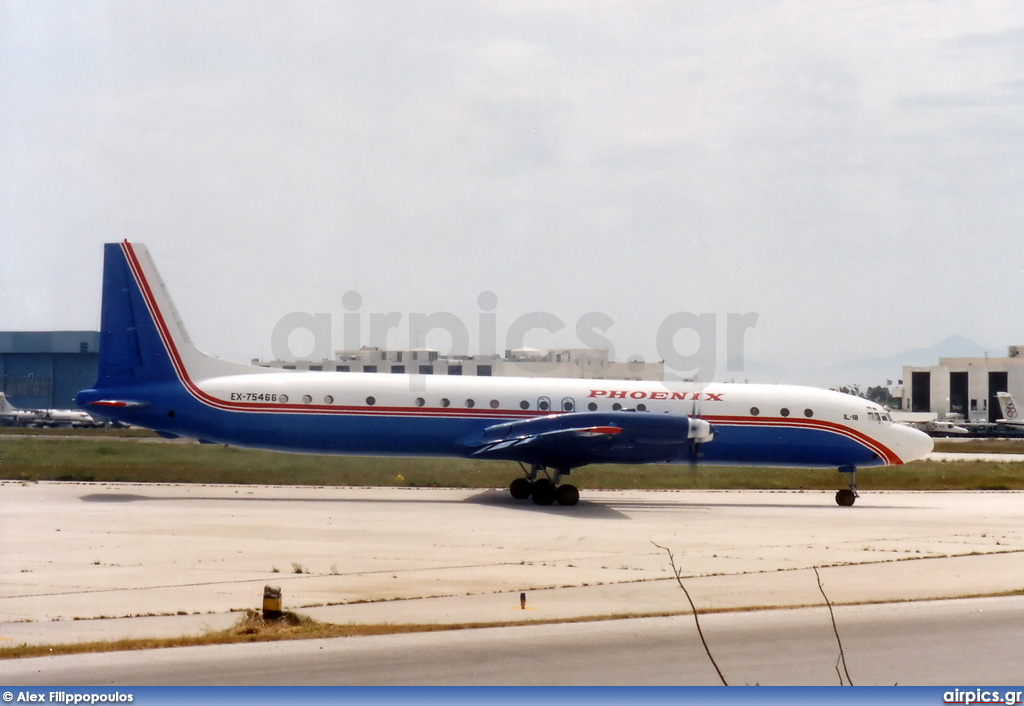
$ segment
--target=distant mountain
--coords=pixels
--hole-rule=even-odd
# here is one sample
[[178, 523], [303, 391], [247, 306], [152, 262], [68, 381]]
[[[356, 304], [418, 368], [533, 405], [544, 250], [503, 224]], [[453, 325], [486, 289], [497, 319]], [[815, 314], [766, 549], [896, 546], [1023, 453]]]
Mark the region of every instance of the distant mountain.
[[959, 357], [983, 357], [987, 351], [990, 356], [1001, 356], [1007, 353], [1002, 349], [986, 348], [962, 336], [953, 335], [930, 347], [917, 347], [885, 357], [854, 360], [822, 367], [796, 361], [780, 364], [759, 360], [747, 359], [740, 361], [731, 361], [730, 368], [743, 367], [738, 371], [719, 369], [715, 371], [715, 381], [752, 382], [774, 384], [787, 383], [836, 388], [857, 385], [862, 391], [872, 386], [887, 385], [889, 380], [894, 385], [902, 378], [904, 366], [935, 366], [940, 358]]
[[[903, 366], [929, 366], [938, 364], [939, 358], [958, 357], [982, 357], [987, 353], [994, 355], [993, 350], [980, 345], [962, 336], [953, 335], [928, 348], [917, 347], [887, 357], [857, 360], [826, 367], [821, 372], [830, 379], [846, 380], [832, 384], [859, 385], [863, 390], [868, 386], [884, 385], [890, 379], [894, 383], [903, 376]], [[1005, 355], [1004, 351], [995, 355]]]
[[994, 352], [991, 348], [986, 348], [962, 336], [952, 335], [927, 349], [918, 347], [878, 361], [888, 362], [898, 359], [903, 361], [901, 365], [925, 366], [937, 364], [939, 357], [982, 357], [986, 354], [999, 356], [1005, 355], [1005, 351]]

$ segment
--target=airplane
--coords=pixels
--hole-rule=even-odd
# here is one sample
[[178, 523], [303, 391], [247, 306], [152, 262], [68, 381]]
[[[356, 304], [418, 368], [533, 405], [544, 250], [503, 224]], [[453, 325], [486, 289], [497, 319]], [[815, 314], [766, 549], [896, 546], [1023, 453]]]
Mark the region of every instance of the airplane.
[[37, 426], [62, 427], [91, 427], [100, 425], [95, 419], [85, 411], [76, 410], [54, 409], [42, 409], [36, 411], [37, 417], [33, 424]]
[[15, 408], [7, 399], [5, 393], [0, 393], [0, 420], [22, 426], [69, 426], [76, 427], [96, 425], [96, 420], [87, 413], [80, 410], [52, 409], [27, 410]]
[[950, 419], [940, 420], [935, 412], [913, 412], [891, 411], [890, 415], [895, 422], [909, 426], [933, 436], [947, 436], [968, 434], [969, 430]]
[[94, 387], [75, 396], [79, 406], [123, 423], [152, 429], [166, 438], [186, 437], [209, 443], [318, 454], [451, 457], [516, 461], [524, 473], [508, 486], [512, 497], [542, 505], [576, 505], [580, 490], [565, 479], [578, 468], [601, 463], [717, 464], [835, 468], [846, 477], [847, 486], [836, 493], [837, 504], [850, 507], [858, 496], [855, 471], [860, 467], [897, 465], [925, 457], [933, 448], [932, 439], [922, 432], [895, 423], [880, 405], [843, 393], [797, 386], [738, 384], [690, 384], [641, 381], [453, 376], [279, 370], [225, 361], [200, 352], [192, 342], [146, 247], [126, 241], [104, 245], [99, 375]]
[[997, 392], [996, 394], [999, 402], [1003, 418], [997, 419], [995, 423], [1016, 427], [1024, 427], [1024, 418], [1020, 417], [1013, 397], [1007, 392]]

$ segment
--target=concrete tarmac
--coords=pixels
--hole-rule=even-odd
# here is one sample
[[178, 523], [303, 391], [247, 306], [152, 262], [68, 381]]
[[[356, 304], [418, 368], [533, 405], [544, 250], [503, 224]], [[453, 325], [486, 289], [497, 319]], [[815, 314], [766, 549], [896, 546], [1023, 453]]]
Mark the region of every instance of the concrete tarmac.
[[[484, 629], [267, 643], [246, 643], [166, 650], [74, 655], [0, 661], [0, 683], [40, 686], [221, 685], [714, 685], [722, 683], [700, 641], [691, 615], [581, 623], [529, 625]], [[827, 607], [706, 614], [701, 619], [702, 630], [724, 680], [733, 685], [834, 685], [851, 682], [858, 685], [974, 685], [1012, 687], [1018, 704], [1021, 674], [1019, 614], [1024, 607], [1024, 596], [838, 607], [834, 611], [843, 646], [844, 668]]]
[[1, 482], [0, 645], [78, 642], [125, 637], [172, 637], [228, 627], [245, 609], [260, 608], [265, 584], [281, 586], [286, 608], [334, 623], [477, 623], [546, 621], [578, 617], [677, 614], [689, 607], [673, 577], [666, 553], [652, 543], [670, 547], [699, 611], [823, 605], [812, 567], [819, 567], [826, 594], [835, 605], [913, 601], [999, 594], [1024, 590], [1024, 492], [865, 492], [852, 509], [835, 506], [832, 491], [583, 491], [580, 505], [543, 507], [510, 499], [506, 490], [285, 487], [40, 482]]

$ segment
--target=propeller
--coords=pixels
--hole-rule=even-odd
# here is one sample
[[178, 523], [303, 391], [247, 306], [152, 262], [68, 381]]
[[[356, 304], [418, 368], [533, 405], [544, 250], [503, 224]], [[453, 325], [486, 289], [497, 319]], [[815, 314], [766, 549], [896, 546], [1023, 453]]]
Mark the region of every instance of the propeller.
[[698, 403], [700, 394], [696, 394], [694, 398], [691, 413], [688, 418], [688, 427], [689, 455], [690, 463], [695, 465], [699, 457], [699, 453], [701, 444], [711, 441], [714, 437], [714, 429], [710, 423], [702, 419], [700, 409]]

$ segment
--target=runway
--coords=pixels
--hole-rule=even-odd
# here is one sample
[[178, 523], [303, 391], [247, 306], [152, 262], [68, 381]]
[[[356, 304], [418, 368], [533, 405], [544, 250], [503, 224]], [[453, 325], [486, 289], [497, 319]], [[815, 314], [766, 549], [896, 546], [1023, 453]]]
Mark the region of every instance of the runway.
[[[0, 663], [0, 679], [8, 684], [61, 685], [561, 685], [711, 685], [721, 683], [699, 640], [691, 617], [681, 616], [566, 625], [541, 625], [435, 633], [173, 649], [163, 651], [53, 657]], [[1018, 652], [1023, 597], [840, 608], [835, 612], [846, 656], [846, 670], [838, 662], [839, 652], [826, 608], [706, 615], [701, 625], [717, 663], [729, 685], [839, 685], [839, 669], [857, 685], [946, 685], [950, 684], [1019, 685], [1022, 662]]]
[[[407, 681], [369, 669], [322, 677], [293, 665], [286, 670], [308, 683], [715, 683], [706, 673], [604, 668], [558, 675], [555, 670], [589, 640], [628, 665], [627, 653], [649, 650], [692, 650], [670, 640], [693, 631], [685, 597], [672, 578], [666, 555], [651, 542], [670, 547], [699, 610], [734, 655], [749, 641], [794, 645], [792, 661], [833, 648], [834, 640], [812, 567], [819, 567], [825, 589], [853, 640], [867, 640], [861, 652], [864, 679], [890, 684], [884, 653], [905, 634], [919, 635], [928, 656], [904, 671], [918, 683], [948, 683], [953, 666], [1018, 679], [1023, 661], [1002, 645], [1020, 598], [984, 598], [983, 623], [949, 615], [973, 615], [978, 601], [931, 601], [1008, 593], [1024, 589], [1024, 494], [1017, 492], [865, 492], [853, 508], [836, 507], [829, 492], [765, 491], [585, 491], [578, 506], [543, 508], [510, 500], [505, 490], [275, 487], [4, 482], [0, 486], [3, 503], [0, 638], [5, 644], [73, 642], [130, 636], [176, 636], [229, 626], [245, 608], [259, 608], [265, 584], [281, 585], [285, 607], [331, 623], [487, 623], [669, 614], [675, 617], [327, 641], [318, 652], [410, 649]], [[772, 667], [776, 682], [744, 662], [736, 668], [742, 683], [834, 683], [835, 671]], [[447, 649], [467, 639], [480, 667], [474, 673], [442, 666]], [[551, 665], [510, 671], [502, 654], [488, 658], [485, 637], [492, 634], [522, 659]], [[102, 657], [112, 684], [133, 680], [128, 654]], [[80, 657], [48, 661], [29, 683], [66, 673]], [[37, 661], [0, 662], [0, 676], [12, 684], [22, 668], [40, 668]], [[245, 647], [267, 655], [256, 660], [314, 647], [280, 644]], [[218, 683], [255, 683], [228, 665]], [[537, 654], [536, 634], [564, 647]], [[948, 652], [954, 632], [961, 647], [977, 640], [977, 649]], [[234, 648], [203, 648], [203, 663]], [[171, 673], [140, 678], [174, 684]], [[802, 636], [802, 628], [824, 636], [824, 643]], [[886, 630], [893, 632], [880, 646], [870, 644]], [[716, 613], [770, 607], [791, 610]], [[527, 593], [527, 610], [520, 609], [519, 592]], [[198, 679], [196, 669], [184, 670], [185, 679]], [[910, 604], [870, 606], [900, 601], [928, 601]], [[700, 652], [685, 664], [702, 665]], [[595, 652], [585, 661], [602, 665]]]

